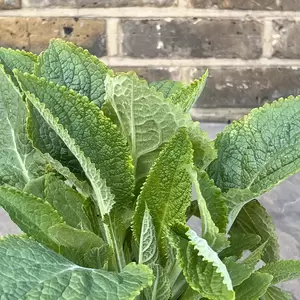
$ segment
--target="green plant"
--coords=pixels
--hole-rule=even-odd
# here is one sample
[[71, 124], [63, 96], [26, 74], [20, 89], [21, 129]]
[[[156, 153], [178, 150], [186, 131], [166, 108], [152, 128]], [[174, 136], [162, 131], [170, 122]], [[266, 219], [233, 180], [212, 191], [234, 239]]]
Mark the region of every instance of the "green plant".
[[[0, 299], [128, 299], [151, 300], [185, 299], [246, 300], [291, 299], [290, 295], [274, 285], [280, 282], [300, 277], [300, 261], [280, 261], [274, 227], [264, 208], [255, 199], [300, 169], [300, 97], [292, 97], [279, 100], [254, 110], [248, 115], [228, 126], [212, 143], [189, 114], [190, 108], [199, 97], [206, 82], [207, 73], [189, 85], [168, 81], [149, 83], [138, 78], [133, 72], [116, 74], [88, 52], [70, 43], [52, 39], [48, 49], [39, 56], [9, 49], [0, 49], [0, 90], [0, 204], [25, 234], [5, 237], [0, 242]], [[185, 224], [192, 215], [200, 217], [202, 226], [198, 234]], [[197, 199], [191, 199], [192, 184]], [[265, 265], [258, 269], [257, 264], [262, 261]]]

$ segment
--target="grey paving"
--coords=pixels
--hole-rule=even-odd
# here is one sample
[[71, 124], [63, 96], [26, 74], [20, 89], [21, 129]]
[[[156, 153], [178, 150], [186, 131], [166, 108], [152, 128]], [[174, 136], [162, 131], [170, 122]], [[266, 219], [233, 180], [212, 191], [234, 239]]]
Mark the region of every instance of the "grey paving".
[[[297, 174], [284, 182], [272, 190], [271, 192], [267, 193], [260, 198], [261, 203], [265, 206], [267, 210], [273, 218], [279, 239], [279, 243], [281, 248], [281, 255], [283, 259], [300, 259], [300, 174]], [[20, 230], [10, 220], [6, 213], [0, 210], [0, 236], [15, 233], [20, 233]], [[295, 281], [282, 284], [286, 291], [290, 291], [293, 295], [293, 299], [300, 300], [300, 280], [295, 280]], [[210, 137], [214, 138], [216, 134], [224, 128], [224, 124], [205, 123], [200, 126], [208, 132]], [[196, 226], [196, 221], [194, 221], [192, 225]]]

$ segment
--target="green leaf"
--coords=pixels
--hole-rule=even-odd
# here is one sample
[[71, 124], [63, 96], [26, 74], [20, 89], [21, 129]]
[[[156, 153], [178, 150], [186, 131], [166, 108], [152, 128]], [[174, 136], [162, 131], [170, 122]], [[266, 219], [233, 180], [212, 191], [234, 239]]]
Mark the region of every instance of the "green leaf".
[[[189, 115], [184, 113], [180, 107], [165, 99], [161, 93], [156, 91], [154, 87], [150, 88], [146, 81], [139, 79], [135, 73], [131, 72], [126, 74], [120, 74], [113, 77], [108, 76], [106, 80], [106, 93], [107, 103], [103, 108], [106, 114], [112, 115], [116, 115], [120, 127], [129, 144], [136, 169], [136, 181], [146, 176], [151, 166], [158, 155], [161, 148], [176, 132], [180, 127], [187, 127], [195, 150], [197, 149], [198, 160], [205, 164], [211, 161], [211, 157], [214, 152], [212, 144], [207, 135], [200, 130], [198, 123], [194, 123]], [[110, 112], [112, 108], [114, 112]]]
[[75, 228], [92, 231], [91, 223], [89, 219], [84, 210], [84, 205], [86, 200], [83, 196], [67, 185], [61, 180], [52, 174], [47, 174], [45, 178], [45, 200], [51, 204], [59, 213], [63, 217], [67, 224]]
[[262, 300], [292, 300], [292, 298], [291, 294], [288, 293], [283, 291], [279, 288], [274, 286], [272, 286], [268, 288], [266, 293], [259, 299]]
[[209, 166], [209, 174], [223, 191], [227, 191], [232, 188], [248, 189], [256, 195], [260, 195], [274, 187], [288, 177], [294, 174], [300, 170], [300, 97], [295, 97], [291, 96], [286, 99], [280, 99], [269, 104], [265, 104], [263, 107], [252, 110], [248, 115], [226, 127], [224, 131], [218, 135], [215, 144], [218, 151], [218, 158]]
[[32, 53], [21, 50], [15, 50], [8, 48], [9, 49], [0, 47], [0, 62], [4, 67], [7, 73], [13, 76], [13, 70], [16, 69], [20, 70], [22, 72], [34, 73], [34, 67], [37, 60], [37, 55], [36, 55]]
[[188, 136], [185, 130], [181, 129], [171, 140], [160, 154], [158, 158], [150, 171], [142, 190], [138, 198], [135, 213], [133, 219], [133, 230], [137, 241], [141, 241], [141, 234], [145, 207], [147, 206], [151, 215], [155, 229], [160, 253], [163, 257], [167, 256], [167, 249], [166, 230], [168, 226], [177, 221], [185, 222], [185, 212], [190, 203], [191, 193], [191, 181], [186, 168], [192, 164], [192, 146]]
[[[80, 230], [69, 226], [65, 224], [58, 224], [53, 226], [48, 229], [49, 236], [60, 246], [60, 253], [70, 260], [78, 265], [86, 267], [90, 266], [90, 260], [88, 265], [84, 259], [85, 255], [90, 255], [94, 253], [96, 259], [97, 257], [97, 253], [91, 252], [92, 249], [105, 247], [109, 249], [108, 245], [104, 243], [104, 242], [100, 237], [93, 233], [89, 231]], [[97, 266], [97, 261], [95, 258], [95, 264], [91, 267], [96, 268]], [[108, 257], [102, 257], [102, 261], [108, 260]], [[105, 253], [109, 254], [108, 249]], [[104, 252], [101, 253], [104, 254]]]
[[98, 106], [101, 107], [104, 102], [105, 90], [104, 82], [108, 71], [107, 67], [96, 57], [88, 53], [88, 51], [78, 47], [72, 43], [57, 39], [50, 40], [49, 48], [39, 56], [37, 65], [34, 73], [39, 77], [43, 77], [50, 81], [73, 90], [88, 98]]
[[159, 258], [155, 228], [153, 224], [152, 218], [149, 211], [149, 210], [146, 204], [144, 215], [142, 222], [139, 245], [139, 263], [148, 265], [157, 263]]
[[274, 225], [271, 218], [267, 213], [264, 207], [261, 206], [259, 202], [255, 200], [245, 205], [239, 214], [229, 233], [238, 236], [242, 234], [252, 234], [259, 235], [261, 238], [260, 245], [268, 241], [262, 259], [266, 262], [277, 261], [280, 257], [279, 252], [279, 248], [278, 244]]
[[265, 273], [255, 272], [246, 280], [240, 285], [235, 288], [236, 300], [255, 300], [264, 295], [266, 292], [271, 283], [273, 277], [269, 274]]
[[182, 82], [176, 81], [167, 80], [163, 80], [161, 81], [153, 82], [149, 84], [150, 87], [154, 86], [155, 87], [157, 91], [161, 92], [163, 94], [164, 98], [169, 98], [178, 91], [185, 86]]
[[240, 258], [245, 250], [254, 251], [261, 240], [261, 236], [254, 234], [245, 234], [241, 232], [235, 232], [234, 231], [230, 232], [230, 236], [231, 235], [229, 239], [230, 245], [231, 246], [225, 249], [220, 253], [220, 257], [225, 257], [234, 256], [238, 258]]
[[177, 258], [183, 270], [183, 273], [187, 281], [192, 288], [201, 294], [201, 296], [208, 299], [221, 300], [231, 300], [235, 299], [235, 295], [233, 289], [231, 280], [225, 265], [219, 258], [216, 252], [211, 249], [205, 240], [197, 236], [197, 235], [193, 230], [189, 229], [185, 226], [181, 226], [177, 225], [173, 227], [170, 236], [172, 245], [177, 249]]
[[63, 257], [32, 240], [18, 237], [11, 236], [0, 241], [0, 293], [2, 298], [14, 300], [24, 299], [37, 300], [46, 299], [51, 300], [88, 299], [111, 300], [118, 300], [123, 299], [134, 300], [139, 294], [142, 289], [151, 285], [153, 280], [153, 276], [151, 270], [146, 266], [132, 263], [126, 266], [120, 274], [103, 270], [89, 269], [78, 266], [72, 263]]
[[44, 171], [45, 162], [40, 152], [32, 148], [31, 144], [27, 138], [26, 131], [24, 124], [26, 123], [26, 106], [18, 89], [13, 83], [9, 75], [5, 73], [3, 66], [0, 65], [0, 121], [0, 135], [0, 185], [7, 184], [21, 189], [32, 179], [40, 176]]
[[146, 300], [166, 300], [170, 299], [171, 295], [171, 289], [169, 281], [166, 273], [163, 268], [159, 265], [155, 264], [156, 265], [149, 266], [152, 268], [155, 279], [152, 286], [153, 287], [147, 288], [143, 291], [143, 295], [144, 295]]
[[17, 224], [22, 231], [33, 237], [38, 241], [42, 243], [56, 251], [59, 251], [59, 246], [49, 235], [49, 228], [57, 224], [63, 224], [64, 221], [60, 215], [53, 208], [50, 204], [37, 197], [18, 190], [14, 188], [0, 187], [0, 204], [8, 213], [13, 222]]
[[261, 268], [259, 271], [271, 274], [273, 277], [272, 284], [276, 284], [282, 282], [288, 281], [300, 278], [300, 260], [280, 260], [282, 261], [272, 262], [270, 263]]
[[178, 90], [176, 92], [171, 95], [170, 100], [172, 103], [177, 104], [181, 106], [184, 112], [189, 112], [193, 105], [198, 99], [202, 93], [205, 86], [208, 75], [208, 71], [206, 71], [201, 78], [197, 79], [194, 81], [189, 85], [185, 87], [185, 86]]
[[103, 245], [99, 247], [93, 248], [86, 253], [84, 255], [84, 262], [87, 266], [89, 268], [103, 269], [107, 269], [108, 267], [108, 261], [112, 254], [112, 250], [109, 248], [107, 244], [103, 244]]
[[228, 211], [226, 204], [226, 200], [221, 191], [216, 185], [215, 187], [213, 180], [209, 178], [208, 174], [204, 171], [197, 171], [198, 180], [201, 192], [206, 203], [208, 209], [211, 215], [211, 217], [216, 226], [219, 228], [220, 232], [226, 232], [226, 226], [228, 221], [227, 217]]
[[233, 286], [236, 286], [241, 284], [244, 280], [248, 279], [255, 270], [256, 265], [257, 265], [261, 258], [266, 245], [266, 243], [265, 243], [260, 246], [254, 251], [245, 259], [241, 261], [236, 261], [235, 257], [231, 257], [225, 258], [223, 262], [224, 262], [226, 266], [232, 281]]
[[[133, 170], [127, 146], [116, 126], [107, 118], [103, 114], [98, 108], [85, 97], [68, 90], [64, 87], [60, 87], [31, 75], [24, 75], [19, 72], [16, 72], [19, 81], [28, 98], [45, 120], [68, 147], [74, 156], [76, 157], [88, 178], [93, 186], [94, 190], [103, 195], [105, 200], [112, 197], [107, 190], [99, 191], [105, 184], [99, 177], [98, 170], [100, 170], [102, 179], [106, 179], [106, 183], [111, 189], [111, 191], [115, 196], [117, 202], [127, 203], [132, 196], [134, 185]], [[107, 208], [102, 207], [102, 213], [108, 210], [112, 205], [112, 201], [109, 199]], [[101, 186], [96, 186], [98, 181]]]
[[189, 170], [192, 181], [196, 192], [202, 226], [202, 236], [207, 242], [211, 248], [218, 252], [222, 251], [225, 248], [229, 246], [227, 237], [224, 233], [220, 233], [218, 228], [213, 221], [209, 211], [207, 207], [205, 199], [203, 197], [201, 190], [201, 186], [199, 185], [198, 176], [197, 170], [190, 168]]

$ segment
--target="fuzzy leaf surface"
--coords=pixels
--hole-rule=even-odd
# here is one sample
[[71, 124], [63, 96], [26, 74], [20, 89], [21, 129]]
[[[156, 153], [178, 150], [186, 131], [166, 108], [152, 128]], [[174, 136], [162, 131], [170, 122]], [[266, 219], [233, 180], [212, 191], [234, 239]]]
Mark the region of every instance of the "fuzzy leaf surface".
[[56, 253], [36, 242], [30, 239], [11, 236], [0, 241], [0, 293], [2, 297], [6, 299], [17, 300], [21, 299], [28, 300], [43, 300], [41, 299], [55, 300], [59, 299], [64, 300], [74, 299], [79, 300], [90, 300], [94, 299], [105, 300], [134, 300], [139, 294], [142, 289], [151, 285], [153, 277], [151, 270], [145, 266], [132, 263], [126, 266], [122, 272], [118, 274], [102, 270], [84, 268], [76, 265]]
[[181, 222], [185, 222], [185, 212], [190, 203], [191, 193], [191, 181], [187, 170], [187, 166], [191, 166], [193, 158], [192, 146], [187, 133], [184, 129], [180, 129], [162, 151], [151, 169], [137, 201], [137, 205], [133, 219], [133, 229], [135, 236], [138, 241], [141, 239], [141, 231], [145, 207], [147, 206], [151, 215], [155, 229], [160, 252], [163, 257], [167, 255], [166, 230], [168, 226], [177, 221]]
[[262, 300], [292, 300], [292, 295], [288, 293], [283, 291], [279, 288], [274, 286], [272, 286], [268, 288], [266, 293], [259, 299]]
[[108, 71], [107, 67], [96, 57], [88, 53], [88, 51], [76, 46], [72, 43], [57, 39], [52, 39], [46, 51], [42, 52], [38, 59], [37, 65], [35, 69], [35, 73], [38, 77], [42, 77], [59, 85], [64, 86], [77, 92], [83, 96], [86, 96], [100, 108], [104, 102], [105, 90], [104, 82]]
[[[101, 171], [101, 177], [106, 180], [106, 184], [109, 186], [117, 201], [127, 202], [132, 195], [134, 186], [133, 170], [129, 153], [125, 141], [116, 127], [109, 119], [105, 117], [95, 104], [91, 103], [87, 98], [68, 90], [64, 87], [60, 87], [31, 75], [25, 75], [18, 72], [18, 79], [28, 98], [46, 121], [64, 142], [79, 162], [93, 186], [95, 191], [95, 178], [97, 172]], [[88, 165], [95, 165], [91, 168], [87, 166], [87, 160], [89, 160]], [[69, 144], [75, 143], [76, 147]]]
[[26, 133], [26, 129], [24, 125], [26, 122], [26, 106], [18, 89], [11, 80], [10, 76], [5, 73], [3, 66], [0, 66], [0, 79], [1, 83], [0, 88], [0, 169], [0, 185], [7, 184], [21, 189], [33, 178], [40, 177], [38, 176], [44, 172], [44, 160], [40, 152], [34, 149], [28, 139]]
[[295, 97], [291, 96], [286, 99], [280, 99], [269, 104], [265, 104], [263, 107], [252, 110], [248, 115], [226, 127], [224, 131], [216, 137], [215, 145], [218, 151], [218, 158], [209, 166], [209, 174], [223, 191], [227, 191], [232, 188], [248, 189], [256, 195], [260, 195], [274, 187], [288, 177], [294, 174], [300, 170], [300, 97]]
[[182, 82], [177, 81], [165, 80], [161, 80], [163, 81], [158, 81], [150, 83], [149, 85], [150, 87], [154, 86], [155, 87], [157, 91], [161, 92], [163, 94], [164, 98], [169, 98], [178, 91], [185, 86]]
[[171, 244], [177, 249], [177, 258], [183, 270], [183, 273], [190, 286], [199, 293], [204, 298], [216, 300], [235, 300], [235, 295], [230, 277], [225, 265], [219, 258], [216, 252], [211, 248], [205, 240], [197, 236], [197, 234], [192, 230], [184, 226], [179, 226], [178, 224], [172, 227], [171, 236]]

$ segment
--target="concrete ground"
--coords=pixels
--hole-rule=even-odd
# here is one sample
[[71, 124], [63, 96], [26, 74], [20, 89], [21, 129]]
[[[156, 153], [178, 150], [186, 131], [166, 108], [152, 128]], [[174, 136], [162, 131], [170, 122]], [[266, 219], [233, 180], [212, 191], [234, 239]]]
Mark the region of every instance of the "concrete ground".
[[[267, 210], [273, 218], [277, 232], [281, 249], [281, 255], [283, 259], [300, 259], [300, 173], [290, 178], [274, 189], [260, 198], [261, 203], [265, 206]], [[10, 220], [6, 213], [2, 210], [0, 210], [0, 236], [13, 233], [18, 233], [21, 231]], [[282, 287], [293, 294], [293, 299], [300, 300], [300, 279], [283, 284]], [[206, 123], [200, 125], [204, 130], [208, 131], [210, 137], [214, 138], [216, 134], [224, 128], [224, 124]]]

